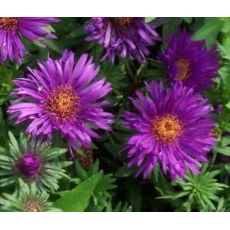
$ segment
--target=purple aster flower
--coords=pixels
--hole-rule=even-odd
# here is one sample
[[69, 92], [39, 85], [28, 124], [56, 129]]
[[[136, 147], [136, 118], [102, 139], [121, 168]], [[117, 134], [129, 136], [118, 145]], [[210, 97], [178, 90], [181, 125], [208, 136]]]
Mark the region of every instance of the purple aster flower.
[[173, 35], [169, 38], [168, 45], [161, 55], [160, 54], [160, 59], [164, 62], [167, 68], [167, 74], [169, 78], [173, 81], [182, 81], [186, 86], [191, 87], [198, 91], [202, 91], [208, 88], [212, 84], [212, 79], [216, 76], [219, 65], [217, 51], [215, 47], [209, 50], [205, 48], [205, 41], [192, 41], [191, 37], [186, 31], [181, 31]]
[[184, 177], [185, 173], [189, 170], [196, 174], [199, 172], [198, 168], [201, 162], [206, 162], [206, 154], [212, 147], [215, 143], [215, 138], [210, 134], [215, 125], [210, 116], [211, 108], [205, 100], [199, 95], [194, 93], [193, 89], [187, 88], [179, 82], [169, 89], [165, 89], [161, 83], [146, 84], [149, 95], [145, 96], [140, 92], [137, 93], [138, 100], [131, 99], [134, 106], [137, 110], [137, 113], [129, 112], [125, 112], [124, 117], [124, 126], [135, 131], [134, 135], [129, 139], [127, 145], [128, 155], [131, 159], [128, 167], [135, 166], [139, 167], [137, 174], [143, 173], [144, 178], [148, 177], [157, 163], [160, 162], [164, 173], [169, 172], [170, 176], [174, 179], [178, 177]]
[[5, 62], [8, 58], [12, 61], [21, 62], [26, 51], [26, 50], [21, 40], [22, 36], [23, 37], [30, 40], [41, 40], [46, 37], [52, 39], [56, 38], [55, 35], [50, 32], [45, 28], [51, 23], [60, 21], [59, 19], [50, 17], [43, 18], [27, 17], [0, 17], [0, 58], [1, 62]]
[[92, 137], [97, 138], [100, 136], [93, 130], [97, 128], [107, 130], [111, 130], [112, 114], [104, 111], [103, 107], [109, 104], [107, 100], [103, 99], [111, 90], [111, 83], [106, 83], [105, 79], [97, 80], [96, 77], [99, 71], [99, 67], [96, 67], [87, 54], [83, 54], [76, 63], [74, 59], [74, 52], [65, 51], [59, 60], [54, 60], [50, 58], [47, 61], [38, 63], [39, 69], [30, 69], [26, 78], [19, 78], [14, 80], [15, 88], [13, 95], [18, 97], [15, 103], [9, 107], [8, 111], [11, 115], [11, 118], [16, 118], [17, 124], [27, 121], [31, 121], [27, 129], [27, 133], [33, 136], [45, 136], [51, 139], [53, 133], [57, 131], [67, 140], [69, 145], [74, 148], [82, 146], [86, 148], [90, 148], [92, 141]]
[[145, 22], [144, 18], [119, 17], [111, 18], [101, 17], [97, 17], [92, 19], [85, 25], [85, 29], [90, 35], [85, 39], [89, 41], [95, 40], [106, 49], [106, 53], [102, 59], [103, 60], [107, 58], [113, 62], [116, 54], [120, 54], [122, 57], [126, 58], [136, 59], [141, 63], [149, 53], [148, 47], [154, 45], [155, 41], [160, 39], [153, 25]]
[[33, 177], [37, 175], [40, 169], [41, 163], [39, 157], [36, 153], [25, 153], [20, 160], [16, 163], [15, 167], [19, 172], [20, 173], [27, 178]]

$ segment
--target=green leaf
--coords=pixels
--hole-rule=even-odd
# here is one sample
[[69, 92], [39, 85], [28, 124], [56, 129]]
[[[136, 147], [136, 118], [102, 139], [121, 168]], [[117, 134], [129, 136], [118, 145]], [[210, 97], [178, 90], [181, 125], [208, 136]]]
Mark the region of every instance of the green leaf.
[[226, 37], [225, 35], [223, 38], [222, 44], [218, 44], [218, 46], [220, 50], [222, 53], [223, 58], [230, 60], [230, 41], [229, 32]]
[[12, 148], [16, 151], [14, 152], [20, 153], [20, 149], [17, 141], [15, 137], [11, 131], [8, 132], [8, 133], [12, 146]]
[[47, 42], [48, 46], [49, 47], [53, 50], [58, 53], [61, 53], [63, 49], [61, 49], [63, 48], [59, 46], [57, 42], [52, 40], [48, 40]]
[[63, 211], [72, 212], [80, 212], [84, 211], [87, 207], [91, 196], [92, 196], [95, 189], [102, 176], [102, 175], [101, 171], [99, 173], [89, 178], [77, 186], [77, 187], [70, 191], [65, 193], [64, 195], [55, 202], [55, 206], [63, 210]]
[[48, 151], [47, 156], [47, 158], [50, 159], [54, 157], [57, 157], [67, 152], [67, 149], [63, 148], [52, 148]]
[[0, 146], [0, 153], [5, 153], [7, 150], [3, 147]]
[[187, 23], [189, 24], [192, 23], [192, 17], [183, 17], [183, 20]]
[[145, 22], [148, 23], [154, 20], [156, 18], [154, 17], [145, 17]]
[[225, 202], [225, 201], [223, 197], [221, 197], [218, 203], [217, 211], [220, 212], [221, 211], [225, 211], [225, 206], [224, 208]]
[[218, 34], [221, 30], [223, 26], [223, 21], [222, 21], [218, 18], [207, 18], [205, 21], [204, 25], [198, 30], [197, 31], [193, 36], [193, 40], [205, 40], [207, 45], [208, 46], [212, 45], [215, 41]]
[[228, 17], [222, 17], [218, 19], [222, 21], [223, 21], [223, 26], [222, 31], [223, 33], [227, 33], [230, 32], [230, 18]]
[[220, 153], [227, 156], [230, 156], [230, 147], [216, 147], [214, 148], [215, 152]]
[[133, 170], [129, 168], [125, 165], [125, 166], [120, 167], [117, 171], [115, 175], [117, 177], [129, 177], [133, 172]]
[[0, 105], [7, 101], [10, 90], [11, 92], [12, 86], [12, 78], [14, 74], [14, 72], [13, 68], [11, 69], [10, 69], [5, 66], [1, 66], [0, 64], [0, 77], [1, 75], [0, 82]]
[[169, 17], [171, 18], [167, 18], [166, 23], [163, 25], [162, 32], [163, 47], [165, 47], [166, 46], [168, 41], [168, 37], [172, 35], [171, 34], [175, 33], [178, 29], [178, 28], [182, 22], [183, 20], [184, 19], [177, 17], [173, 18]]
[[77, 155], [82, 156], [80, 157], [85, 157], [86, 155], [83, 149], [79, 148], [76, 150]]

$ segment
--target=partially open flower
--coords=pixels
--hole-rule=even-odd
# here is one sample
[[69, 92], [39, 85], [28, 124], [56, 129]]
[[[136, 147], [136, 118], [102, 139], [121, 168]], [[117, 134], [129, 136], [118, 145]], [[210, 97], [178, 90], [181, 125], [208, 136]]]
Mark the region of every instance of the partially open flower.
[[21, 182], [20, 185], [21, 183], [20, 189], [19, 189], [13, 194], [12, 195], [4, 193], [0, 198], [0, 202], [2, 211], [6, 211], [15, 212], [13, 211], [22, 212], [45, 212], [50, 211], [54, 212], [57, 211], [61, 211], [61, 210], [54, 207], [53, 207], [52, 203], [48, 201], [49, 197], [49, 195], [44, 191], [39, 191], [34, 183], [30, 185]]
[[36, 140], [26, 137], [22, 134], [20, 135], [20, 139], [18, 142], [12, 133], [9, 133], [10, 140], [9, 149], [4, 151], [0, 153], [0, 186], [4, 186], [17, 185], [19, 179], [21, 179], [28, 184], [35, 183], [40, 190], [44, 190], [44, 189], [53, 191], [58, 189], [58, 180], [66, 176], [65, 171], [62, 166], [58, 161], [58, 157], [66, 152], [68, 150], [59, 148], [52, 149], [49, 144], [40, 140]]

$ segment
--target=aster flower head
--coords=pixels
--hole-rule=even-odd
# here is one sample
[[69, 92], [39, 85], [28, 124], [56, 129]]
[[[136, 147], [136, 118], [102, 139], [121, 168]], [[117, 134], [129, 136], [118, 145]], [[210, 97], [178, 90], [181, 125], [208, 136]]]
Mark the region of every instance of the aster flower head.
[[140, 62], [143, 62], [145, 58], [149, 53], [149, 46], [154, 45], [159, 38], [158, 34], [157, 34], [153, 25], [145, 22], [144, 18], [119, 17], [115, 18], [97, 17], [92, 19], [85, 25], [85, 29], [89, 34], [85, 40], [90, 41], [96, 40], [102, 46], [106, 49], [106, 53], [102, 59], [103, 60], [107, 58], [113, 62], [117, 53], [124, 58], [128, 58], [135, 59]]
[[171, 88], [167, 89], [160, 83], [156, 83], [146, 84], [148, 95], [144, 96], [141, 92], [137, 92], [137, 99], [131, 99], [133, 104], [138, 113], [128, 112], [124, 112], [124, 126], [131, 129], [135, 132], [127, 142], [128, 157], [130, 158], [129, 167], [136, 166], [139, 168], [137, 175], [142, 173], [145, 178], [149, 176], [157, 163], [160, 163], [165, 174], [168, 172], [172, 178], [183, 177], [188, 170], [195, 174], [199, 172], [198, 168], [201, 162], [206, 161], [206, 154], [213, 146], [215, 142], [215, 138], [210, 134], [215, 124], [210, 117], [211, 107], [200, 95], [194, 93], [193, 89], [188, 88], [178, 82]]
[[170, 80], [174, 82], [177, 81], [181, 81], [185, 86], [194, 88], [197, 91], [202, 91], [210, 87], [213, 78], [217, 75], [218, 67], [219, 67], [218, 56], [216, 48], [214, 47], [209, 50], [205, 48], [205, 41], [193, 41], [191, 36], [185, 31], [183, 30], [179, 32], [172, 35], [169, 39], [168, 44], [165, 50], [160, 54], [160, 58], [167, 67], [167, 74]]
[[38, 190], [35, 183], [33, 183], [30, 185], [26, 184], [21, 181], [20, 182], [20, 189], [18, 189], [13, 195], [5, 193], [0, 197], [0, 203], [2, 211], [19, 212], [46, 212], [50, 211], [54, 212], [61, 211], [61, 210], [54, 207], [52, 203], [48, 201], [49, 197], [49, 196], [46, 192]]
[[16, 123], [21, 123], [25, 121], [31, 121], [27, 129], [27, 133], [33, 136], [40, 136], [47, 137], [51, 139], [54, 132], [59, 132], [66, 140], [71, 148], [77, 148], [81, 146], [88, 148], [92, 145], [92, 138], [97, 138], [100, 136], [93, 130], [98, 128], [106, 130], [111, 130], [112, 114], [104, 111], [103, 107], [109, 103], [104, 97], [111, 91], [111, 83], [106, 83], [105, 79], [96, 80], [96, 76], [99, 71], [99, 67], [96, 67], [87, 54], [83, 54], [77, 62], [75, 62], [73, 52], [65, 51], [59, 60], [54, 60], [50, 58], [47, 61], [38, 63], [40, 69], [29, 69], [29, 73], [26, 78], [19, 78], [14, 81], [16, 88], [13, 93], [18, 99], [15, 103], [9, 107], [8, 112], [11, 114], [12, 118], [16, 118]]
[[9, 59], [14, 62], [21, 62], [25, 53], [26, 53], [26, 49], [23, 44], [20, 38], [25, 38], [31, 40], [41, 40], [47, 37], [48, 38], [53, 39], [57, 37], [46, 29], [50, 23], [57, 22], [59, 21], [59, 19], [50, 17], [36, 18], [38, 17], [0, 17], [0, 58], [1, 62], [5, 62], [8, 58]]
[[67, 152], [67, 149], [57, 148], [51, 148], [47, 143], [40, 140], [35, 140], [27, 137], [22, 134], [20, 136], [19, 143], [16, 139], [13, 134], [9, 132], [10, 141], [9, 145], [9, 149], [1, 149], [0, 156], [0, 186], [2, 187], [14, 185], [17, 185], [19, 180], [23, 180], [27, 184], [35, 183], [37, 187], [41, 190], [49, 190], [54, 191], [59, 188], [58, 184], [58, 180], [64, 177], [67, 177], [63, 168], [63, 165], [68, 165], [68, 161], [62, 164], [58, 162], [58, 157], [63, 154]]

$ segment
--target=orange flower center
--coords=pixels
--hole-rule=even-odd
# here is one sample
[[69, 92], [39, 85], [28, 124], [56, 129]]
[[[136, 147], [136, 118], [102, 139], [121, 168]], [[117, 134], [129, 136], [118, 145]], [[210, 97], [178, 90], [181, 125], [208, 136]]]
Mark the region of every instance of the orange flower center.
[[14, 17], [0, 17], [0, 28], [4, 30], [13, 31], [17, 30], [18, 26], [18, 19], [20, 18]]
[[169, 143], [175, 140], [181, 135], [182, 131], [182, 125], [181, 123], [176, 116], [172, 115], [163, 115], [165, 116], [158, 117], [153, 121], [152, 132], [156, 139], [164, 143]]
[[52, 113], [54, 115], [56, 119], [61, 120], [66, 120], [74, 116], [79, 110], [79, 98], [76, 94], [72, 87], [66, 86], [60, 86], [60, 87], [53, 91], [48, 97], [46, 101], [46, 105], [45, 106], [48, 112]]
[[183, 58], [179, 59], [176, 62], [176, 66], [178, 70], [178, 72], [176, 78], [178, 80], [184, 80], [188, 78], [189, 76], [190, 66], [189, 61]]
[[110, 18], [110, 21], [113, 26], [118, 30], [124, 30], [132, 26], [133, 22], [133, 18], [131, 17], [113, 17], [115, 18]]
[[34, 201], [27, 201], [26, 205], [25, 203], [24, 211], [27, 212], [40, 212], [41, 210], [41, 208], [38, 202]]

